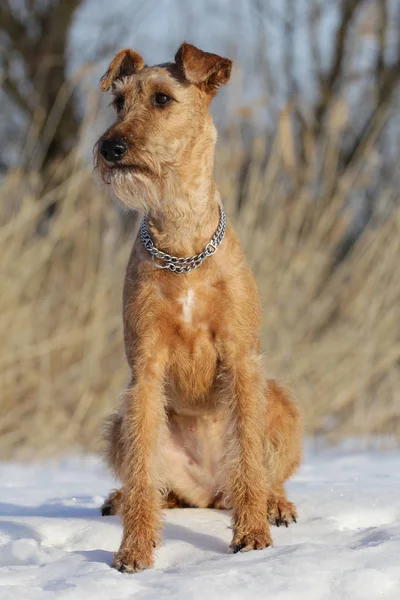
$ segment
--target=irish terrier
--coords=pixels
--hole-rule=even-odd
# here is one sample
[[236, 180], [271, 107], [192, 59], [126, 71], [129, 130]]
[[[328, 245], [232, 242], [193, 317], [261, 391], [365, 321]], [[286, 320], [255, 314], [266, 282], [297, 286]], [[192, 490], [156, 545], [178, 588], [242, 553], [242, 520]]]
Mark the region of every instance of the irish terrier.
[[127, 48], [116, 55], [102, 79], [101, 90], [112, 90], [116, 121], [97, 142], [96, 158], [102, 179], [125, 205], [145, 215], [128, 263], [123, 296], [125, 349], [132, 376], [117, 413], [110, 420], [107, 435], [109, 464], [122, 483], [122, 489], [112, 493], [101, 509], [104, 514], [121, 513], [124, 537], [112, 564], [119, 570], [132, 572], [153, 566], [154, 549], [160, 541], [162, 508], [180, 506], [231, 508], [233, 512], [232, 552], [266, 548], [272, 544], [269, 522], [287, 525], [296, 519], [295, 506], [287, 500], [282, 484], [298, 467], [301, 456], [301, 428], [299, 410], [276, 381], [264, 379], [259, 351], [260, 303], [256, 284], [231, 225], [227, 222], [213, 177], [214, 148], [217, 134], [208, 108], [219, 87], [229, 81], [232, 61], [184, 43], [177, 51], [174, 62], [148, 67], [138, 53]]

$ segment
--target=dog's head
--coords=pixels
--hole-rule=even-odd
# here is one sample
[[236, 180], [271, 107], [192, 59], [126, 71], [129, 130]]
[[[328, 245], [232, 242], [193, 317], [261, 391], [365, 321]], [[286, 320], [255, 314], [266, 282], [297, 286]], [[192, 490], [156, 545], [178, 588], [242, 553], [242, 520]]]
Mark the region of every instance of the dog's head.
[[214, 147], [216, 135], [209, 109], [210, 103], [221, 85], [229, 80], [232, 62], [228, 59], [206, 52], [184, 42], [175, 54], [175, 62], [150, 67], [145, 65], [141, 56], [131, 49], [124, 49], [116, 55], [101, 80], [101, 90], [108, 91], [111, 87], [113, 98], [112, 104], [116, 114], [116, 121], [100, 138], [95, 147], [95, 158], [102, 180], [111, 186], [116, 196], [129, 207], [146, 212], [155, 204], [174, 193], [173, 182], [183, 175], [185, 169], [192, 169], [210, 147]]

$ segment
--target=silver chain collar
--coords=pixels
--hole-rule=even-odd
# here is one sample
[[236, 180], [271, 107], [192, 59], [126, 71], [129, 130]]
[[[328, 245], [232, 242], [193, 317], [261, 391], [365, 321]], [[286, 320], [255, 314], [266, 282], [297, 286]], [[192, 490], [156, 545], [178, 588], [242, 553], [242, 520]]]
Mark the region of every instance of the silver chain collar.
[[[222, 242], [224, 238], [226, 230], [226, 216], [221, 205], [219, 205], [220, 220], [218, 227], [210, 241], [201, 253], [187, 258], [180, 258], [172, 256], [157, 249], [154, 245], [148, 230], [146, 217], [143, 218], [140, 228], [140, 234], [141, 240], [146, 250], [151, 254], [153, 264], [160, 269], [168, 269], [173, 272], [178, 273], [188, 273], [198, 268], [204, 262], [206, 258], [214, 254], [218, 247]], [[160, 265], [155, 261], [158, 259], [164, 263]]]

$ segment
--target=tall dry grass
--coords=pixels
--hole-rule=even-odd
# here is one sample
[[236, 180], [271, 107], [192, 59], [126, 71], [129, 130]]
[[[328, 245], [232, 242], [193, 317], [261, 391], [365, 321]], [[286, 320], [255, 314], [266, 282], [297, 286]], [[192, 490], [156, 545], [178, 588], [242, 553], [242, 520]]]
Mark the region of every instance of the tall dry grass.
[[[369, 173], [370, 147], [362, 148], [363, 158], [342, 173], [338, 164], [340, 130], [333, 128], [322, 148], [311, 137], [308, 141], [308, 168], [300, 169], [293, 149], [295, 141], [289, 120], [283, 115], [276, 139], [270, 144], [255, 139], [245, 179], [240, 182], [237, 176], [248, 156], [234, 130], [218, 148], [216, 176], [228, 214], [233, 220], [259, 284], [264, 311], [262, 338], [266, 371], [290, 384], [303, 410], [306, 433], [337, 437], [387, 433], [400, 438], [400, 283], [398, 261], [400, 246], [400, 211], [397, 203], [399, 192], [393, 179], [381, 188], [375, 216], [344, 259], [337, 263], [337, 249], [351, 222], [353, 213], [349, 200], [370, 185]], [[0, 330], [3, 342], [0, 357], [0, 453], [1, 457], [46, 455], [76, 448], [99, 450], [101, 424], [128, 378], [123, 351], [121, 315], [121, 293], [125, 267], [134, 234], [125, 235], [114, 205], [93, 182], [93, 172], [76, 161], [68, 178], [52, 191], [43, 195], [36, 179], [15, 171], [8, 173], [0, 189], [0, 261], [1, 267]], [[47, 233], [38, 227], [49, 204], [58, 198], [62, 201]]]

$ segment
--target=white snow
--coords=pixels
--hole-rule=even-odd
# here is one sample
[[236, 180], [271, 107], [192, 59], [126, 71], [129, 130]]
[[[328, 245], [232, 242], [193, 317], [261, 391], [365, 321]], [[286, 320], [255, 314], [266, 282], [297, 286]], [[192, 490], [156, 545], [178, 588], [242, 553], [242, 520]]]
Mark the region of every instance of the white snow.
[[166, 511], [165, 544], [158, 550], [155, 569], [133, 575], [119, 573], [109, 567], [113, 552], [119, 547], [121, 527], [118, 517], [100, 517], [99, 507], [106, 494], [115, 484], [97, 458], [71, 459], [59, 462], [28, 465], [0, 464], [0, 600], [121, 600], [125, 599], [224, 600], [270, 599], [277, 600], [371, 600], [400, 598], [400, 452], [379, 452], [323, 451], [308, 451], [304, 464], [298, 474], [288, 486], [289, 498], [298, 505], [299, 522], [287, 528], [272, 528], [275, 548], [229, 556], [227, 549], [230, 539], [229, 514], [221, 511], [188, 509]]

